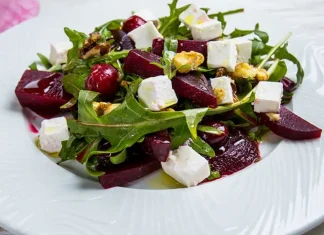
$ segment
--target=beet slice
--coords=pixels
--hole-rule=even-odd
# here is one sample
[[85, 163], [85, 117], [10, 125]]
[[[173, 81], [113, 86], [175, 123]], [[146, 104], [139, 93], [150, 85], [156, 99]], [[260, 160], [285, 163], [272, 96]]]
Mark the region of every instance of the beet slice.
[[[189, 40], [178, 40], [178, 46], [177, 51], [178, 53], [184, 51], [188, 52], [193, 51], [203, 54], [205, 58], [206, 61], [207, 57], [207, 41]], [[164, 47], [164, 39], [154, 39], [152, 45], [152, 53], [153, 53], [157, 55], [162, 56], [162, 54]]]
[[62, 81], [63, 74], [44, 71], [26, 70], [22, 76], [15, 90], [15, 93], [22, 107], [25, 107], [30, 109], [39, 115], [45, 118], [51, 118], [61, 113], [60, 106], [68, 102], [72, 97], [71, 95], [64, 91]]
[[164, 47], [164, 39], [158, 38], [156, 39], [154, 39], [152, 45], [152, 53], [158, 55], [158, 56], [162, 56], [163, 51]]
[[107, 170], [105, 174], [99, 177], [99, 182], [105, 189], [117, 186], [123, 185], [129, 182], [143, 177], [147, 175], [160, 168], [161, 166], [160, 162], [155, 159], [147, 157], [139, 161], [129, 161], [115, 166]]
[[191, 100], [195, 103], [203, 107], [208, 107], [217, 108], [217, 101], [212, 89], [204, 75], [196, 72], [192, 72], [187, 74], [177, 74], [172, 80], [172, 85], [177, 95]]
[[188, 52], [193, 51], [203, 54], [205, 58], [206, 61], [207, 59], [207, 41], [189, 40], [178, 40], [178, 45], [177, 52], [181, 52], [184, 51]]
[[162, 75], [164, 74], [162, 69], [154, 65], [149, 63], [154, 62], [160, 62], [160, 57], [154, 54], [136, 49], [135, 50], [131, 50], [128, 55], [125, 59], [124, 62], [124, 71], [128, 73], [135, 74], [143, 78], [153, 77], [157, 76]]
[[260, 122], [270, 128], [272, 132], [284, 138], [293, 140], [297, 140], [312, 139], [321, 137], [322, 129], [319, 128], [308, 122], [295, 114], [283, 106], [281, 106], [280, 111], [280, 121], [270, 121], [268, 116], [264, 113], [257, 114], [260, 118]]
[[161, 162], [165, 162], [168, 158], [171, 147], [171, 139], [169, 134], [167, 130], [163, 130], [158, 132], [147, 135], [142, 143], [142, 148], [144, 152], [145, 152], [150, 156], [156, 159]]
[[238, 130], [233, 130], [229, 135], [228, 142], [227, 140], [226, 144], [218, 149], [215, 149], [216, 157], [208, 159], [212, 171], [219, 171], [222, 176], [226, 175], [230, 175], [238, 171], [243, 169], [256, 161], [260, 159], [260, 154], [258, 144], [256, 141], [252, 141], [244, 134]]

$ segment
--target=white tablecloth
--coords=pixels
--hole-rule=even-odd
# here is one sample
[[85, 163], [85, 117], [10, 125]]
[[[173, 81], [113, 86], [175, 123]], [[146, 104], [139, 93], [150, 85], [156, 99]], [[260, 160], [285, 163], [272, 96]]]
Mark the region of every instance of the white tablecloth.
[[[243, 1], [237, 0], [225, 0], [233, 3], [233, 7], [243, 7], [247, 10], [254, 10], [265, 9], [269, 14], [273, 14], [273, 16], [278, 17], [283, 16], [290, 21], [293, 27], [299, 27], [309, 33], [318, 37], [322, 37], [323, 45], [324, 43], [324, 30], [323, 26], [324, 20], [324, 0], [270, 0], [247, 0]], [[84, 2], [94, 1], [92, 0], [58, 0], [54, 1], [50, 0], [40, 0], [41, 6], [41, 10], [40, 14], [47, 14], [51, 10], [51, 5], [56, 4], [61, 4], [63, 8], [65, 4], [71, 7], [72, 5], [81, 4]], [[305, 235], [324, 235], [324, 222], [322, 225], [314, 229]], [[0, 235], [14, 235], [9, 233], [4, 230], [0, 228]]]

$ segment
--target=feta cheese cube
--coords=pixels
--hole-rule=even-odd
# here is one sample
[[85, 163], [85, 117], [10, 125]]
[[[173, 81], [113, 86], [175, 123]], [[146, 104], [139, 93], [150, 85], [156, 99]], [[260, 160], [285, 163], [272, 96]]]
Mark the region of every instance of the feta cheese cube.
[[262, 81], [257, 85], [254, 103], [254, 111], [258, 113], [278, 113], [280, 109], [281, 100], [283, 93], [283, 84], [279, 82], [274, 82]]
[[250, 58], [251, 60], [252, 50], [252, 41], [244, 38], [233, 38], [235, 39], [231, 39], [235, 44], [236, 45], [237, 53], [237, 64], [242, 62], [249, 63]]
[[62, 146], [61, 142], [69, 139], [69, 133], [66, 118], [62, 117], [58, 117], [60, 118], [55, 118], [47, 120], [42, 121], [41, 126], [41, 128], [39, 132], [39, 137], [40, 145], [41, 149], [49, 153], [53, 153], [60, 152]]
[[165, 172], [176, 180], [180, 183], [188, 187], [195, 186], [201, 182], [205, 179], [210, 176], [210, 170], [209, 165], [207, 160], [196, 152], [189, 146], [181, 146], [176, 151], [171, 152], [166, 162], [161, 162], [162, 167]]
[[163, 76], [150, 77], [142, 81], [139, 87], [138, 92], [138, 96], [140, 101], [144, 104], [152, 111], [159, 111], [165, 108], [177, 103], [178, 101], [175, 91], [173, 90], [171, 80], [167, 76], [163, 75]]
[[142, 9], [142, 10], [135, 12], [134, 15], [138, 16], [144, 20], [147, 21], [152, 21], [156, 27], [157, 26], [159, 25], [159, 18], [150, 11], [151, 10], [146, 9]]
[[236, 47], [234, 42], [229, 40], [225, 40], [227, 41], [212, 41], [207, 43], [208, 56], [207, 59], [207, 64], [209, 68], [215, 68], [224, 67], [229, 72], [233, 72], [235, 69], [237, 58], [237, 52]]
[[190, 27], [192, 36], [194, 40], [209, 40], [214, 39], [218, 37], [222, 36], [222, 29], [221, 22], [220, 22], [216, 20], [210, 20], [203, 23], [193, 25]]
[[198, 24], [200, 24], [210, 20], [206, 12], [197, 7], [196, 5], [192, 4], [188, 7], [188, 8], [179, 15], [179, 20], [183, 23], [189, 28], [193, 25]]
[[51, 63], [53, 65], [65, 63], [67, 62], [67, 57], [68, 49], [69, 51], [72, 47], [72, 44], [69, 42], [60, 42], [62, 43], [51, 44], [51, 47], [49, 60]]
[[158, 38], [163, 38], [163, 36], [162, 36], [154, 25], [153, 22], [150, 21], [128, 33], [128, 35], [135, 43], [136, 48], [140, 49], [144, 49], [152, 46], [152, 43], [153, 39]]
[[[231, 78], [230, 78], [226, 76], [221, 76], [223, 77], [218, 77], [211, 79], [211, 85], [214, 91], [222, 90], [222, 92], [224, 92], [223, 98], [220, 100], [218, 100], [218, 105], [235, 103], [234, 102], [233, 92], [231, 84], [232, 81]], [[217, 94], [215, 94], [217, 98], [218, 98]]]

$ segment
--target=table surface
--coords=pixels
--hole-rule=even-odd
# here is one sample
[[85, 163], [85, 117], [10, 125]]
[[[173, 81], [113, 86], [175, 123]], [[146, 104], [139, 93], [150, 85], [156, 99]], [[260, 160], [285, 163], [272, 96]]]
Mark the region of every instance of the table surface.
[[[288, 18], [293, 27], [300, 27], [308, 31], [308, 33], [315, 35], [322, 38], [324, 44], [324, 30], [323, 26], [324, 18], [324, 0], [308, 0], [310, 1], [302, 0], [261, 0], [257, 1], [253, 0], [245, 0], [243, 4], [241, 0], [230, 0], [228, 1], [233, 2], [233, 6], [243, 7], [246, 9], [253, 10], [266, 9], [268, 13], [272, 14], [276, 17], [285, 16], [285, 20]], [[78, 4], [82, 4], [84, 2], [88, 2], [93, 0], [59, 0], [55, 1], [49, 0], [40, 0], [41, 8], [40, 15], [46, 14], [50, 12], [51, 6], [54, 4], [61, 4], [63, 8], [65, 4], [65, 6], [70, 6]], [[323, 224], [314, 229], [304, 235], [324, 235], [324, 222]], [[0, 229], [0, 235], [14, 235], [1, 228]]]

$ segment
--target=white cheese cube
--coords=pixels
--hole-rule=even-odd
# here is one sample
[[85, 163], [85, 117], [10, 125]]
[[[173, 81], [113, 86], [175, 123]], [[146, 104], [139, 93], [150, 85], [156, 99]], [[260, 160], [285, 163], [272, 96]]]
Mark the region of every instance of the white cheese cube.
[[211, 20], [204, 22], [204, 23], [192, 25], [190, 29], [191, 29], [191, 33], [194, 40], [209, 40], [214, 39], [218, 37], [222, 36], [222, 29], [221, 22], [220, 22], [216, 20]]
[[179, 16], [179, 20], [183, 23], [189, 28], [193, 25], [198, 24], [200, 24], [210, 20], [206, 12], [197, 7], [196, 5], [192, 4], [188, 7], [188, 9], [182, 12]]
[[49, 153], [53, 153], [60, 152], [62, 146], [61, 142], [69, 139], [69, 133], [66, 118], [62, 117], [58, 117], [60, 118], [55, 118], [47, 120], [42, 121], [41, 126], [41, 128], [39, 132], [39, 137], [40, 145], [41, 149]]
[[182, 146], [170, 154], [166, 162], [161, 162], [162, 167], [165, 172], [176, 180], [180, 183], [188, 187], [196, 186], [210, 175], [210, 170], [209, 165], [207, 160], [196, 152], [189, 146]]
[[136, 12], [133, 14], [141, 18], [146, 21], [152, 21], [156, 27], [157, 26], [159, 25], [159, 18], [150, 11], [151, 10], [146, 9], [142, 9], [142, 10]]
[[140, 85], [138, 91], [138, 96], [140, 101], [144, 104], [152, 111], [159, 111], [163, 109], [172, 105], [176, 104], [178, 101], [175, 91], [173, 90], [171, 81], [166, 75], [161, 76], [151, 77], [143, 80]]
[[63, 42], [61, 43], [51, 44], [51, 47], [49, 60], [51, 63], [53, 65], [65, 63], [67, 62], [67, 57], [68, 49], [69, 51], [72, 47], [72, 44], [69, 42]]
[[224, 96], [222, 100], [220, 101], [218, 101], [218, 105], [226, 104], [230, 104], [234, 103], [233, 90], [232, 91], [231, 80], [232, 79], [226, 76], [221, 76], [223, 77], [218, 77], [211, 79], [211, 85], [214, 91], [218, 89], [222, 89], [224, 93]]
[[252, 50], [252, 41], [244, 38], [233, 38], [235, 39], [231, 39], [235, 44], [236, 45], [237, 53], [237, 64], [242, 62], [249, 63], [250, 58], [251, 60]]
[[258, 113], [278, 113], [280, 109], [281, 100], [283, 93], [283, 84], [279, 82], [275, 82], [261, 81], [257, 86], [255, 95], [254, 106], [254, 111]]
[[237, 58], [237, 52], [236, 47], [234, 42], [229, 40], [225, 40], [227, 41], [212, 41], [207, 43], [208, 55], [207, 60], [207, 64], [209, 68], [215, 68], [224, 67], [229, 72], [233, 72], [235, 69]]
[[144, 49], [152, 46], [152, 43], [153, 39], [158, 38], [163, 38], [163, 36], [162, 36], [154, 25], [153, 22], [150, 21], [128, 33], [128, 35], [135, 43], [136, 48], [140, 49]]

